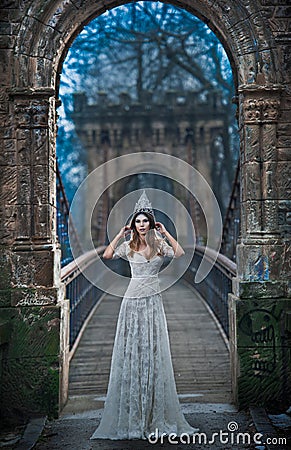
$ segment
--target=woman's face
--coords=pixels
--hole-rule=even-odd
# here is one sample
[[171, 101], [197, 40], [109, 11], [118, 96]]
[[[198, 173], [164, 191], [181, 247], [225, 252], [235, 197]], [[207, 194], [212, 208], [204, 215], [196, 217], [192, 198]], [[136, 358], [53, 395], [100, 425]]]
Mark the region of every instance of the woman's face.
[[139, 214], [135, 219], [135, 226], [137, 231], [139, 235], [144, 236], [146, 235], [150, 228], [150, 222], [148, 218], [148, 217], [143, 214]]

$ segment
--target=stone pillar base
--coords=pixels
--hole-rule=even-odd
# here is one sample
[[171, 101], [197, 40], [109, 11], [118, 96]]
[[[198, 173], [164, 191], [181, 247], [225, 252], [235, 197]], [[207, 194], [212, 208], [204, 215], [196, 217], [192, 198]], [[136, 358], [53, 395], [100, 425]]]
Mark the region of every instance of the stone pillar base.
[[290, 407], [291, 389], [290, 345], [291, 341], [291, 299], [283, 298], [240, 298], [230, 293], [229, 298], [230, 342], [231, 360], [234, 400], [240, 410], [253, 404], [268, 407]]
[[0, 248], [0, 261], [2, 265], [2, 271], [0, 275], [0, 390], [1, 394], [0, 405], [1, 424], [5, 421], [22, 422], [36, 415], [45, 415], [56, 418], [67, 399], [69, 364], [69, 301], [65, 299], [65, 290], [60, 278], [60, 249], [54, 244], [29, 242], [23, 239], [14, 243], [13, 247]]
[[[69, 323], [69, 300], [62, 300], [53, 305], [19, 306], [6, 306], [0, 308], [0, 382], [1, 396], [0, 407], [1, 423], [14, 422], [24, 422], [28, 418], [42, 414], [51, 417], [57, 417], [67, 398], [69, 365], [68, 361], [69, 349], [68, 343]], [[64, 290], [62, 286], [58, 289], [50, 289], [51, 299], [54, 291], [56, 300], [62, 296]], [[44, 288], [34, 288], [34, 298], [41, 298]], [[19, 297], [19, 293], [11, 289], [9, 298]], [[5, 291], [7, 297], [9, 292]]]

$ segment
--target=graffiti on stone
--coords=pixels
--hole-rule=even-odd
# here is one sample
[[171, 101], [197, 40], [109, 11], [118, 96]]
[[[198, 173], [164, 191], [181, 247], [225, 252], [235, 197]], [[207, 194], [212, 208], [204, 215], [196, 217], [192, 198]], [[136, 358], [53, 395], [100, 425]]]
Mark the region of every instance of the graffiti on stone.
[[277, 327], [277, 319], [272, 312], [265, 309], [258, 308], [249, 311], [242, 317], [239, 323], [239, 329], [245, 336], [247, 345], [253, 348], [253, 349], [250, 355], [251, 360], [250, 365], [251, 370], [254, 376], [258, 377], [262, 377], [270, 375], [275, 371], [277, 362], [276, 341], [276, 335], [275, 331]]

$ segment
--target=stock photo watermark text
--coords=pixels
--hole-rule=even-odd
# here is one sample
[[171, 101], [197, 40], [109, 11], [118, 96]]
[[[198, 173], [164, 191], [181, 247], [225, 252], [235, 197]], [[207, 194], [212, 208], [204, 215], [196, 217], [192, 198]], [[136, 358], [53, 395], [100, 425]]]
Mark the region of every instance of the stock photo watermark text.
[[206, 445], [225, 444], [229, 444], [237, 446], [240, 445], [276, 445], [287, 446], [287, 439], [283, 437], [268, 437], [259, 432], [252, 434], [248, 432], [238, 432], [239, 427], [238, 422], [232, 421], [227, 424], [227, 431], [221, 430], [211, 433], [208, 437], [205, 432], [197, 432], [193, 434], [183, 433], [179, 435], [175, 433], [159, 433], [158, 427], [157, 429], [147, 437], [150, 444], [157, 444], [158, 442], [161, 444], [167, 443], [175, 445], [180, 444], [187, 444], [185, 445], [194, 444]]

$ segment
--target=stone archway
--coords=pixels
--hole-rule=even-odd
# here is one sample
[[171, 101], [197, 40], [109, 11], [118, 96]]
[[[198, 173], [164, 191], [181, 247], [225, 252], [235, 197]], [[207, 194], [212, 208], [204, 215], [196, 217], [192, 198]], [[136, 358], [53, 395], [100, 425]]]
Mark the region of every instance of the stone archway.
[[[2, 81], [0, 90], [1, 152], [2, 185], [1, 198], [1, 259], [3, 268], [1, 275], [1, 322], [9, 329], [2, 353], [2, 412], [9, 414], [31, 413], [35, 410], [55, 414], [66, 399], [68, 342], [67, 337], [68, 306], [60, 281], [60, 255], [56, 238], [55, 165], [56, 105], [58, 101], [58, 82], [64, 58], [71, 42], [85, 24], [108, 9], [121, 5], [124, 1], [97, 2], [92, 0], [63, 1], [59, 0], [16, 2], [5, 0], [1, 11], [4, 22], [1, 51]], [[242, 224], [241, 239], [238, 248], [238, 273], [231, 299], [231, 349], [234, 398], [240, 407], [252, 402], [267, 403], [276, 398], [281, 402], [290, 390], [290, 373], [288, 376], [288, 344], [290, 337], [290, 301], [288, 297], [287, 281], [290, 274], [290, 171], [290, 155], [291, 131], [288, 116], [291, 110], [290, 43], [288, 0], [216, 0], [173, 0], [173, 4], [186, 9], [205, 21], [222, 41], [232, 64], [236, 84], [241, 138]], [[11, 391], [14, 398], [14, 411], [11, 406]]]

